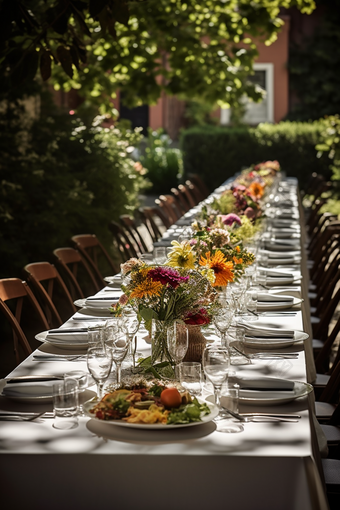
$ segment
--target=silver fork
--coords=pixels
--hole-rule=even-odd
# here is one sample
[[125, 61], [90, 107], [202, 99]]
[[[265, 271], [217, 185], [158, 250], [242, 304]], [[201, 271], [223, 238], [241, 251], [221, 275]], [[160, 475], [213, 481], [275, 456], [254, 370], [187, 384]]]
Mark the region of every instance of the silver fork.
[[254, 359], [297, 359], [298, 355], [297, 353], [260, 353], [262, 352], [252, 354], [248, 354], [243, 352], [239, 349], [236, 346], [232, 345], [232, 348], [247, 359], [251, 360]]
[[300, 417], [292, 418], [275, 416], [265, 415], [261, 415], [259, 414], [255, 416], [243, 416], [234, 411], [231, 411], [231, 410], [227, 408], [223, 408], [226, 412], [238, 420], [245, 423], [250, 422], [298, 422]]

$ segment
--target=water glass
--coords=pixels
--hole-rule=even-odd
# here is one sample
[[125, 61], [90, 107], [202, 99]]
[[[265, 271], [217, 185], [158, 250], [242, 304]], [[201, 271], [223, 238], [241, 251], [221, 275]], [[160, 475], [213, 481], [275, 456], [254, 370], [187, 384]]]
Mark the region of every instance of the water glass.
[[217, 431], [227, 433], [236, 433], [241, 432], [245, 429], [242, 423], [235, 421], [235, 419], [232, 415], [228, 413], [228, 410], [237, 413], [239, 412], [238, 408], [239, 400], [239, 386], [236, 384], [231, 386], [228, 382], [224, 384], [223, 383], [220, 393], [221, 418], [217, 425]]
[[202, 392], [202, 368], [200, 362], [183, 362], [179, 364], [179, 374], [181, 386], [187, 390], [192, 396], [199, 396]]
[[88, 347], [99, 347], [104, 345], [104, 333], [105, 323], [104, 323], [99, 325], [100, 324], [93, 325], [88, 327]]
[[154, 263], [154, 258], [152, 253], [144, 253], [139, 256], [139, 259], [142, 260], [145, 264], [150, 265]]
[[175, 375], [176, 379], [179, 379], [179, 369], [178, 364], [182, 361], [186, 354], [188, 349], [189, 343], [188, 329], [184, 324], [180, 324], [176, 322], [173, 325], [167, 328], [167, 346], [169, 353], [173, 360], [175, 364]]
[[166, 247], [156, 247], [154, 250], [153, 254], [154, 256], [154, 262], [157, 264], [165, 264], [167, 257]]
[[105, 345], [107, 350], [111, 353], [111, 357], [114, 362], [116, 366], [116, 385], [120, 387], [121, 381], [121, 370], [122, 364], [128, 353], [129, 349], [131, 343], [127, 334], [121, 331], [117, 332], [108, 331], [105, 341]]
[[216, 346], [209, 346], [204, 349], [202, 359], [203, 369], [206, 376], [210, 381], [213, 385], [214, 389], [215, 402], [218, 407], [220, 407], [219, 400], [220, 390], [223, 384], [227, 378], [230, 365], [230, 361], [229, 350], [222, 347]]
[[72, 380], [76, 382], [77, 383], [78, 393], [78, 414], [82, 416], [83, 410], [82, 412], [82, 407], [79, 401], [80, 399], [80, 393], [83, 393], [87, 388], [89, 384], [89, 375], [87, 372], [80, 370], [73, 370], [75, 371], [71, 371], [64, 374], [64, 379], [65, 381]]
[[54, 384], [53, 385], [53, 398], [54, 420], [53, 427], [57, 429], [71, 429], [78, 426], [78, 387], [79, 385], [77, 381], [73, 379], [65, 379]]
[[244, 312], [247, 317], [247, 321], [253, 321], [258, 320], [257, 311], [258, 296], [258, 292], [255, 289], [251, 288], [246, 292], [244, 300]]

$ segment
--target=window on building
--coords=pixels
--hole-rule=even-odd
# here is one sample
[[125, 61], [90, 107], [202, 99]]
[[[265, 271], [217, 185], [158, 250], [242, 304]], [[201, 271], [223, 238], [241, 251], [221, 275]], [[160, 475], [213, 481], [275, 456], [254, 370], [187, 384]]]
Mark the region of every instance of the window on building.
[[[246, 97], [244, 103], [246, 110], [246, 112], [243, 118], [244, 122], [251, 125], [256, 125], [261, 122], [274, 122], [274, 94], [273, 71], [273, 63], [258, 63], [254, 65], [254, 75], [249, 76], [250, 80], [264, 91], [264, 99], [259, 103], [255, 103]], [[221, 124], [226, 125], [230, 123], [230, 109], [221, 109]]]

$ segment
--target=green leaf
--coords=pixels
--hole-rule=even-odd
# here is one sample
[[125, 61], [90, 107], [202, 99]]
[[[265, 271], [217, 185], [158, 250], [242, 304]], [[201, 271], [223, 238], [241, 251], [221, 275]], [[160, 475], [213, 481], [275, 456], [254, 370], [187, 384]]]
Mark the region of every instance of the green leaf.
[[140, 311], [140, 315], [142, 316], [144, 320], [149, 321], [153, 319], [158, 319], [158, 316], [156, 312], [150, 308], [142, 308]]
[[41, 76], [44, 81], [46, 81], [50, 78], [51, 74], [51, 54], [47, 51], [43, 49], [41, 52], [40, 61], [40, 70]]
[[73, 76], [72, 60], [71, 53], [64, 46], [60, 45], [57, 49], [57, 56], [60, 63], [63, 69], [68, 76], [72, 78]]

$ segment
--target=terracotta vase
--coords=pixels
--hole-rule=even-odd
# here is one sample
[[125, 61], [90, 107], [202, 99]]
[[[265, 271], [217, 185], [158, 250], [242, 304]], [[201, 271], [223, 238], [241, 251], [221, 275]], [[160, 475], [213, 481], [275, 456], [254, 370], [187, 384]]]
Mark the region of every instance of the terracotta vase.
[[206, 346], [206, 339], [202, 333], [200, 325], [190, 325], [186, 325], [189, 335], [189, 344], [188, 349], [183, 361], [189, 361], [202, 362], [202, 357], [203, 351]]

